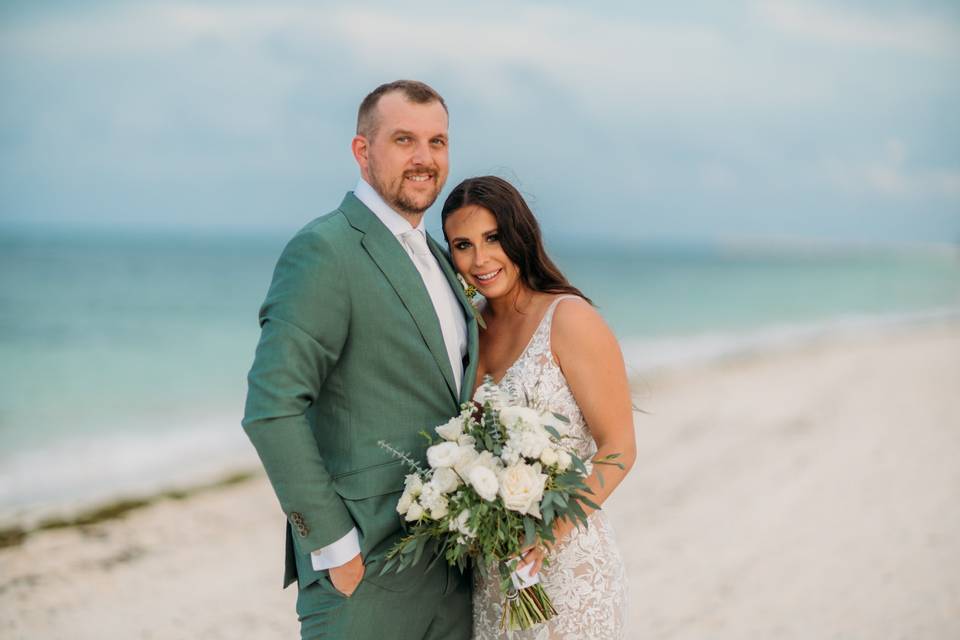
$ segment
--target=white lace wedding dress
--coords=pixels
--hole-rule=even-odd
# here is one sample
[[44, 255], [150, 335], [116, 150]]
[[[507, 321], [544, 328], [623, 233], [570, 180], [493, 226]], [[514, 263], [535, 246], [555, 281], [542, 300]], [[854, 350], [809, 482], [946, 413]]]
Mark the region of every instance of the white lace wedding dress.
[[[627, 586], [624, 565], [615, 542], [613, 530], [603, 510], [590, 514], [588, 529], [577, 529], [549, 555], [550, 564], [540, 571], [541, 580], [558, 613], [556, 617], [544, 624], [525, 631], [500, 631], [504, 599], [499, 588], [499, 574], [494, 567], [485, 572], [476, 569], [473, 599], [474, 639], [549, 640], [623, 639], [627, 599]], [[559, 296], [551, 304], [523, 353], [504, 375], [500, 385], [517, 398], [526, 398], [537, 408], [562, 414], [570, 419], [570, 433], [574, 449], [583, 460], [591, 460], [597, 449], [567, 382], [552, 355], [550, 341], [552, 318], [557, 305], [561, 300], [576, 296]]]

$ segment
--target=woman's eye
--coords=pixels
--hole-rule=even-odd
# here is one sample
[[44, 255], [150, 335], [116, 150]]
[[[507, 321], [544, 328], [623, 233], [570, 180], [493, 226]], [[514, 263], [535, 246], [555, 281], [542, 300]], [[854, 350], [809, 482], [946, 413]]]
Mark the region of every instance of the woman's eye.
[[498, 234], [494, 233], [487, 236], [487, 242], [498, 242], [499, 238]]
[[458, 250], [464, 250], [468, 248], [469, 247], [469, 243], [465, 241], [461, 241], [454, 244], [454, 248]]

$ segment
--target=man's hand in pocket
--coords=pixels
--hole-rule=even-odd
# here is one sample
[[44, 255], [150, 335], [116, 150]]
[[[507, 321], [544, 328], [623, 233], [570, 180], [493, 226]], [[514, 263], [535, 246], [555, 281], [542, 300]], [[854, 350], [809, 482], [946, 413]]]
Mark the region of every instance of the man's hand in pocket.
[[334, 587], [343, 594], [348, 597], [352, 595], [363, 578], [365, 570], [360, 553], [343, 565], [329, 569], [329, 576]]

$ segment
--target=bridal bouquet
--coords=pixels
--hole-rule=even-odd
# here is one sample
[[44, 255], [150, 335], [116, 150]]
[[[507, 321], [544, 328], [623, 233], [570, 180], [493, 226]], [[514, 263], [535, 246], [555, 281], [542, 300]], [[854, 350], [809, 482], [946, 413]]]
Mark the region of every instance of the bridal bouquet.
[[[426, 432], [428, 469], [382, 440], [379, 444], [404, 460], [413, 471], [405, 479], [405, 488], [396, 508], [408, 524], [407, 533], [389, 552], [381, 573], [416, 565], [431, 542], [437, 543], [437, 557], [464, 570], [469, 560], [483, 568], [498, 566], [501, 590], [507, 600], [501, 625], [503, 629], [526, 629], [546, 621], [557, 613], [538, 579], [516, 570], [522, 551], [541, 540], [553, 542], [553, 521], [559, 517], [587, 526], [587, 517], [583, 507], [600, 508], [586, 495], [593, 492], [584, 482], [589, 473], [586, 462], [574, 454], [567, 435], [569, 420], [558, 414], [541, 412], [513, 400], [488, 378], [478, 391], [473, 402], [464, 404], [461, 413], [434, 430], [439, 440]], [[621, 466], [612, 455], [592, 462]]]

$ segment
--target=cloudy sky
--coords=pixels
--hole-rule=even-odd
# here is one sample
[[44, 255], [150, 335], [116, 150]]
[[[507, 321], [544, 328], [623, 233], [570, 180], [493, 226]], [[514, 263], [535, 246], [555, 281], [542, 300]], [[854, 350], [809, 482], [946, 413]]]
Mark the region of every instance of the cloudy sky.
[[144, 3], [3, 2], [0, 13], [0, 223], [75, 228], [127, 227], [289, 231], [336, 206], [358, 175], [349, 150], [357, 104], [374, 85], [401, 77], [424, 79], [445, 95], [451, 111], [451, 186], [466, 176], [493, 172], [518, 183], [553, 237], [639, 239], [792, 238], [839, 241], [960, 242], [960, 5], [954, 2], [816, 1], [637, 3], [427, 2], [391, 3], [262, 2]]

